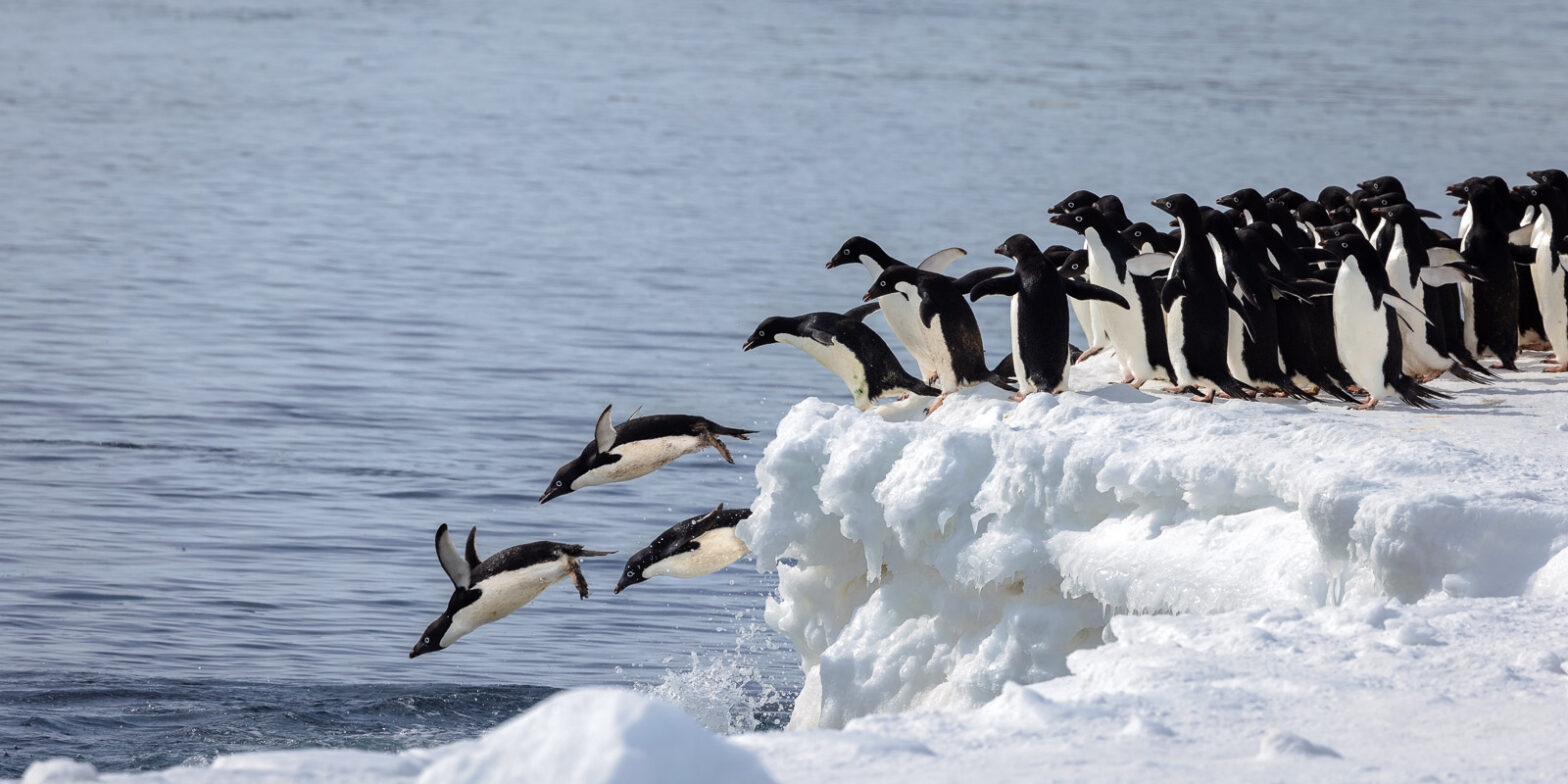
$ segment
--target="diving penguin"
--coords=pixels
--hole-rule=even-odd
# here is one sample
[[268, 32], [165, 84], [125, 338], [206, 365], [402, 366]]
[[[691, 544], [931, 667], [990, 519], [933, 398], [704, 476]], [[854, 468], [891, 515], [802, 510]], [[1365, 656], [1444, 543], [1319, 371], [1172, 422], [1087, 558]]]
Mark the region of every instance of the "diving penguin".
[[869, 313], [879, 308], [879, 303], [870, 303], [843, 313], [820, 312], [791, 317], [775, 316], [762, 321], [743, 345], [744, 351], [772, 343], [783, 343], [799, 348], [841, 378], [853, 395], [855, 407], [867, 411], [878, 398], [900, 394], [939, 396], [941, 391], [906, 373], [884, 340], [862, 321]]
[[734, 462], [719, 436], [730, 436], [743, 440], [756, 431], [725, 427], [701, 417], [688, 415], [659, 415], [631, 418], [616, 427], [610, 419], [611, 406], [606, 406], [596, 423], [594, 440], [586, 445], [580, 455], [559, 468], [546, 491], [540, 497], [541, 505], [552, 499], [589, 486], [625, 481], [646, 475], [682, 456], [713, 446], [729, 464]]
[[629, 558], [614, 592], [618, 594], [627, 587], [657, 576], [688, 578], [706, 575], [728, 566], [748, 554], [749, 548], [736, 536], [735, 527], [752, 513], [748, 508], [726, 510], [720, 503], [714, 510], [679, 522], [656, 537], [650, 544]]
[[437, 532], [435, 542], [438, 559], [455, 587], [445, 611], [429, 626], [409, 654], [410, 658], [446, 648], [484, 624], [503, 618], [539, 596], [546, 588], [570, 575], [581, 598], [588, 598], [588, 586], [577, 559], [610, 555], [612, 551], [589, 551], [579, 545], [540, 541], [507, 548], [481, 561], [475, 546], [476, 527], [470, 530], [464, 555], [460, 556], [452, 543], [447, 525], [442, 523]]
[[[918, 304], [901, 297], [881, 299], [881, 311], [894, 335], [905, 347], [916, 361], [921, 378], [929, 382], [935, 375], [934, 365], [928, 349], [921, 341], [923, 333], [919, 325]], [[827, 269], [858, 263], [864, 266], [873, 279], [889, 268], [911, 266], [890, 256], [876, 243], [863, 237], [856, 236], [845, 241], [839, 250], [827, 263]], [[965, 251], [958, 248], [948, 248], [933, 254], [919, 264], [918, 269], [939, 274], [953, 261], [965, 255]]]

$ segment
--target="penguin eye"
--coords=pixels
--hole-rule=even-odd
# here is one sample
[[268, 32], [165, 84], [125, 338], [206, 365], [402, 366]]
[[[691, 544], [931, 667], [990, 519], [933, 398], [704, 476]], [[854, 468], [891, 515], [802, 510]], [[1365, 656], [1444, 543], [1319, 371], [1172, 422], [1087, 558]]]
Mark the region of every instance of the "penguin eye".
[[1533, 188], [1530, 192], [1532, 196], [1533, 196], [1537, 195], [1537, 191]]
[[757, 334], [759, 336], [765, 336], [765, 331], [763, 330], [759, 330]]
[[427, 636], [426, 636], [423, 641], [425, 644], [429, 644], [431, 642], [431, 638]]
[[1139, 230], [1134, 232], [1134, 236], [1136, 237], [1140, 237], [1143, 235], [1142, 234], [1141, 230]]
[[878, 285], [881, 287], [886, 287], [887, 283], [886, 281], [879, 281]]
[[1068, 202], [1065, 206], [1069, 209], [1074, 209], [1076, 204], [1072, 202]]
[[1082, 216], [1076, 216], [1075, 218], [1075, 222], [1081, 223], [1082, 221]]
[[627, 577], [631, 577], [635, 576], [635, 572], [631, 569], [627, 569], [626, 571], [626, 575]]
[[1172, 207], [1171, 202], [1167, 201], [1163, 204], [1167, 209]]
[[1348, 242], [1342, 242], [1341, 245], [1342, 248], [1348, 248]]
[[842, 255], [846, 255], [846, 256], [850, 255], [850, 250], [847, 248], [842, 249]]
[[555, 486], [558, 487], [562, 486], [562, 481], [557, 479], [554, 483]]

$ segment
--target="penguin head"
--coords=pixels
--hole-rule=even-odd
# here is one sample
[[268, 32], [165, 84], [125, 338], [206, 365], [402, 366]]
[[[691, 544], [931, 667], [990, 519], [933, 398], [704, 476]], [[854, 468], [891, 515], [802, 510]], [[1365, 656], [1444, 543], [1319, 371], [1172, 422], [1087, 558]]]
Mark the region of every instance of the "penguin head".
[[1407, 197], [1400, 191], [1384, 191], [1364, 199], [1362, 203], [1370, 206], [1374, 212], [1379, 208], [1387, 207], [1408, 202]]
[[1048, 213], [1053, 215], [1069, 213], [1080, 208], [1091, 205], [1100, 200], [1100, 196], [1090, 191], [1084, 190], [1079, 190], [1074, 192], [1061, 201], [1049, 208]]
[[1532, 180], [1540, 184], [1552, 186], [1553, 185], [1560, 187], [1568, 186], [1568, 175], [1561, 170], [1555, 169], [1528, 171], [1527, 176]]
[[426, 628], [421, 637], [409, 653], [411, 659], [427, 653], [442, 650], [449, 644], [456, 640], [445, 640], [450, 630], [453, 618], [450, 614], [444, 613]]
[[1176, 193], [1151, 201], [1152, 206], [1175, 217], [1191, 213], [1196, 210], [1196, 202], [1190, 195], [1183, 193]]
[[784, 317], [775, 316], [766, 319], [759, 324], [743, 344], [743, 351], [749, 351], [755, 347], [776, 343], [778, 334], [793, 334], [793, 329], [798, 320]]
[[1099, 229], [1103, 227], [1102, 215], [1092, 206], [1085, 206], [1064, 214], [1053, 215], [1050, 219], [1052, 223], [1067, 227], [1081, 234], [1091, 228]]
[[543, 504], [553, 499], [575, 491], [574, 482], [593, 467], [591, 453], [596, 451], [596, 445], [591, 443], [583, 454], [561, 466], [556, 472], [547, 488], [540, 497], [539, 503]]
[[[1012, 259], [1015, 263], [1021, 260], [1030, 258], [1040, 253], [1038, 246], [1031, 238], [1024, 234], [1019, 233], [1011, 236], [995, 249], [996, 254]], [[1052, 218], [1053, 223], [1061, 215]]]
[[647, 580], [644, 571], [656, 561], [651, 547], [640, 550], [629, 559], [614, 590], [616, 595], [626, 588]]
[[871, 259], [880, 266], [885, 267], [893, 261], [875, 242], [860, 236], [854, 236], [844, 242], [840, 249], [827, 263], [827, 269], [853, 264], [861, 264], [863, 256]]
[[882, 296], [898, 293], [898, 286], [902, 284], [913, 284], [917, 277], [917, 271], [914, 267], [902, 266], [893, 266], [885, 269], [872, 284], [862, 300], [868, 302]]
[[1397, 177], [1385, 175], [1357, 183], [1357, 187], [1365, 190], [1374, 195], [1392, 192], [1398, 192], [1403, 193], [1404, 189], [1402, 183]]
[[1409, 215], [1413, 214], [1416, 208], [1408, 203], [1397, 203], [1372, 207], [1372, 213], [1395, 223], [1399, 223], [1405, 220]]
[[[1086, 274], [1088, 267], [1088, 252], [1083, 249], [1077, 249], [1060, 256], [1061, 261], [1058, 270], [1063, 277], [1080, 277]], [[1052, 258], [1054, 254], [1047, 254], [1047, 258]]]
[[1548, 188], [1537, 181], [1536, 183], [1515, 186], [1512, 190], [1512, 194], [1524, 204], [1535, 205], [1542, 203]]
[[1331, 212], [1343, 205], [1350, 194], [1345, 188], [1339, 186], [1331, 185], [1323, 188], [1320, 192], [1316, 201], [1327, 211]]
[[1365, 237], [1357, 231], [1352, 231], [1333, 237], [1325, 237], [1319, 242], [1320, 246], [1342, 261], [1357, 257], [1365, 259], [1370, 259], [1375, 255]]

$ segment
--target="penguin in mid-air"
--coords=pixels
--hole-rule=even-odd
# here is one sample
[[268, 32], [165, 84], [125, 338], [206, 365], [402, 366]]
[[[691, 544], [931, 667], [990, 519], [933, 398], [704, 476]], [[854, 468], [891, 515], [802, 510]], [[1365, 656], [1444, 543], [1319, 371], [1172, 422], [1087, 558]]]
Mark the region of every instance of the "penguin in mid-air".
[[435, 538], [437, 557], [455, 587], [444, 613], [429, 625], [409, 654], [410, 658], [446, 648], [484, 624], [503, 618], [539, 596], [546, 588], [570, 575], [581, 598], [587, 599], [589, 590], [577, 559], [610, 555], [613, 551], [590, 551], [579, 545], [540, 541], [507, 548], [482, 561], [478, 556], [475, 544], [476, 528], [470, 529], [464, 554], [460, 555], [452, 543], [447, 524], [441, 524]]
[[729, 436], [743, 440], [756, 431], [725, 427], [701, 417], [688, 415], [659, 415], [631, 418], [616, 427], [611, 421], [611, 405], [606, 407], [596, 423], [594, 440], [589, 442], [578, 457], [563, 465], [555, 474], [550, 485], [540, 498], [540, 504], [585, 487], [634, 479], [650, 473], [680, 457], [710, 446], [715, 448], [728, 463], [734, 462], [719, 436]]
[[1424, 386], [1402, 371], [1403, 353], [1401, 319], [1424, 322], [1426, 317], [1417, 306], [1399, 296], [1390, 284], [1385, 266], [1366, 237], [1354, 229], [1338, 236], [1322, 239], [1323, 246], [1342, 260], [1335, 282], [1333, 304], [1336, 343], [1343, 366], [1352, 378], [1368, 395], [1367, 400], [1353, 409], [1370, 410], [1385, 396], [1396, 394], [1412, 407], [1435, 408], [1430, 398], [1450, 399], [1448, 395]]
[[689, 578], [707, 575], [728, 566], [749, 553], [748, 547], [736, 536], [735, 527], [752, 513], [746, 508], [727, 510], [720, 504], [712, 511], [681, 521], [660, 534], [650, 544], [630, 557], [614, 590], [616, 594], [628, 587], [658, 576]]
[[1130, 304], [1120, 294], [1074, 277], [1064, 277], [1057, 269], [1069, 254], [1058, 252], [1053, 256], [1041, 252], [1035, 242], [1026, 235], [1016, 233], [995, 250], [997, 254], [1013, 259], [1016, 265], [1015, 274], [983, 280], [970, 291], [972, 302], [989, 295], [1010, 296], [1014, 373], [1019, 389], [1015, 401], [1037, 391], [1056, 393], [1065, 390], [1072, 356], [1068, 342], [1067, 297], [1100, 300], [1125, 309]]
[[[919, 325], [918, 304], [903, 297], [882, 297], [880, 301], [882, 313], [894, 335], [905, 347], [916, 361], [921, 379], [930, 382], [936, 372], [929, 351], [922, 341], [923, 332]], [[826, 264], [828, 269], [857, 263], [863, 265], [873, 279], [889, 268], [911, 266], [888, 255], [877, 243], [859, 235], [845, 241], [839, 250]], [[931, 255], [921, 262], [917, 268], [926, 272], [941, 273], [953, 261], [966, 255], [961, 248], [947, 248]]]
[[869, 410], [876, 400], [890, 395], [907, 394], [938, 396], [941, 391], [907, 373], [884, 340], [862, 320], [879, 307], [879, 303], [870, 303], [843, 313], [820, 312], [791, 317], [775, 316], [762, 321], [743, 345], [744, 352], [771, 343], [783, 343], [799, 348], [841, 378], [852, 393], [855, 406], [862, 411]]
[[935, 386], [943, 392], [927, 410], [932, 412], [945, 401], [946, 394], [986, 381], [1014, 392], [985, 362], [982, 338], [975, 316], [956, 281], [943, 275], [906, 266], [893, 266], [883, 271], [864, 295], [866, 301], [881, 298], [884, 302], [902, 297], [916, 304], [918, 322], [922, 330], [921, 341], [929, 351], [936, 379]]

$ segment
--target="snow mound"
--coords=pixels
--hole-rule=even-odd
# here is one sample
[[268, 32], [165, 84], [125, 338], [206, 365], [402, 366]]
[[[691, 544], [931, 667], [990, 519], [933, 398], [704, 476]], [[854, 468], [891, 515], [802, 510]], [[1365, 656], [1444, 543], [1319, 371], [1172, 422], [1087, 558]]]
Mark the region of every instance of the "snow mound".
[[[886, 417], [809, 399], [790, 410], [756, 470], [760, 494], [740, 532], [764, 568], [777, 565], [780, 587], [765, 616], [799, 651], [807, 678], [790, 725], [840, 727], [856, 717], [889, 711], [972, 708], [997, 697], [1007, 682], [1032, 683], [1066, 674], [1069, 653], [1101, 643], [1110, 614], [1213, 613], [1258, 607], [1305, 610], [1362, 597], [1487, 596], [1568, 594], [1568, 524], [1568, 503], [1530, 478], [1563, 475], [1562, 451], [1532, 449], [1535, 459], [1501, 446], [1487, 428], [1506, 415], [1486, 400], [1426, 414], [1400, 408], [1354, 413], [1332, 404], [1232, 403], [1211, 406], [1114, 387], [1111, 393], [1036, 395], [1016, 405], [979, 390], [954, 397], [930, 418]], [[1442, 638], [1412, 622], [1399, 631], [1399, 645], [1441, 645]], [[1506, 439], [1524, 433], [1515, 419]]]
[[576, 689], [555, 695], [525, 713], [505, 723], [472, 744], [457, 744], [429, 765], [418, 780], [422, 784], [507, 784], [522, 780], [616, 784], [702, 783], [731, 784], [773, 782], [754, 755], [710, 733], [677, 706], [621, 689]]
[[1297, 735], [1283, 730], [1274, 729], [1268, 731], [1260, 741], [1259, 759], [1267, 760], [1288, 759], [1295, 757], [1322, 757], [1343, 758], [1340, 754], [1331, 748], [1313, 743]]
[[98, 773], [94, 765], [63, 758], [35, 761], [28, 766], [21, 780], [22, 784], [65, 784], [69, 782], [94, 782], [99, 780]]

